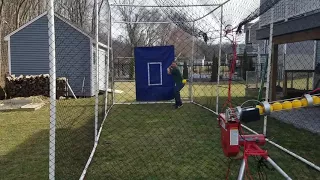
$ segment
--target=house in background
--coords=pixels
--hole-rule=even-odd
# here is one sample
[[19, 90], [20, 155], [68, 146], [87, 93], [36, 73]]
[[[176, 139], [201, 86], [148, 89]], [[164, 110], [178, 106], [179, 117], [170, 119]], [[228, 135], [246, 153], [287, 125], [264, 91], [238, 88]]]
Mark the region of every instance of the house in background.
[[[303, 41], [304, 40], [295, 42], [287, 43], [280, 43], [278, 47], [278, 67], [284, 70], [305, 70], [314, 69], [315, 62], [320, 62], [320, 55], [316, 56], [316, 54], [320, 49], [319, 42], [316, 40], [309, 40]], [[273, 23], [276, 25], [280, 25], [292, 20], [301, 20], [308, 16], [319, 14], [320, 6], [320, 1], [316, 0], [311, 0], [307, 2], [299, 0], [284, 0], [275, 5], [273, 14], [274, 18]], [[271, 10], [268, 10], [267, 12], [260, 16], [259, 21], [245, 25], [246, 41], [246, 46], [254, 46], [255, 51], [261, 55], [266, 57], [261, 59], [261, 63], [265, 63], [269, 50], [268, 37], [260, 37], [263, 30], [265, 36], [267, 32], [269, 36], [269, 26], [271, 22]], [[287, 31], [291, 26], [283, 26], [281, 31]], [[301, 25], [297, 22], [295, 26], [298, 27]], [[266, 2], [266, 0], [259, 1], [262, 3]], [[305, 61], [301, 61], [302, 58]], [[259, 47], [259, 53], [258, 50], [258, 45]]]
[[[307, 69], [314, 69], [315, 55], [317, 48], [317, 42], [313, 40], [303, 40], [287, 43], [280, 43], [278, 47], [278, 65], [284, 69], [288, 70]], [[291, 27], [283, 23], [294, 20], [303, 20], [304, 17], [311, 16], [319, 13], [320, 5], [320, 1], [316, 0], [305, 1], [297, 0], [283, 0], [275, 5], [273, 13], [274, 18], [272, 22], [276, 25], [282, 26], [282, 31], [288, 31]], [[246, 34], [246, 43], [252, 44], [259, 45], [260, 49], [260, 54], [264, 54], [267, 55], [269, 46], [268, 43], [268, 38], [261, 36], [261, 32], [264, 31], [263, 33], [268, 33], [267, 36], [269, 36], [269, 26], [271, 22], [271, 9], [259, 17], [259, 21], [255, 23], [248, 25], [245, 30]], [[300, 25], [299, 22], [295, 22], [295, 27], [299, 28]], [[260, 0], [261, 4], [265, 3], [267, 0]], [[302, 58], [305, 61], [301, 61]], [[273, 32], [276, 33], [277, 31]]]
[[[57, 14], [55, 14], [55, 21], [56, 71], [57, 78], [62, 77], [67, 78], [69, 85], [76, 96], [94, 96], [95, 92], [95, 85], [94, 83], [96, 62], [94, 61], [95, 51], [95, 43], [93, 36], [92, 36], [84, 30]], [[49, 63], [48, 22], [47, 13], [45, 12], [16, 30], [5, 37], [5, 40], [8, 41], [8, 53], [9, 73], [16, 76], [23, 75], [30, 75], [49, 74]], [[106, 75], [105, 71], [108, 46], [102, 43], [99, 43], [99, 66], [98, 70], [99, 76], [99, 90], [105, 90], [105, 77]]]
[[[299, 87], [306, 90], [316, 88], [309, 86], [308, 77], [313, 77], [313, 85], [316, 85], [316, 74], [314, 73], [315, 65], [320, 62], [320, 48], [319, 44], [320, 34], [320, 23], [318, 20], [320, 17], [320, 0], [311, 0], [307, 1], [301, 0], [282, 0], [271, 9], [259, 17], [259, 21], [246, 30], [249, 35], [248, 38], [248, 42], [259, 45], [262, 54], [269, 55], [269, 47], [270, 25], [272, 23], [274, 24], [273, 31], [273, 49], [272, 51], [277, 53], [272, 64], [271, 87], [272, 89], [276, 89], [276, 84], [280, 85], [279, 80], [283, 80], [286, 81], [285, 76], [286, 73], [294, 74], [300, 77], [295, 78], [306, 78], [306, 83], [307, 87]], [[286, 85], [283, 89], [283, 94], [287, 94], [287, 88]], [[276, 97], [275, 91], [272, 91], [272, 100]], [[260, 0], [261, 5], [268, 0]], [[298, 74], [304, 73], [306, 77], [302, 77]], [[274, 16], [270, 16], [272, 12]]]

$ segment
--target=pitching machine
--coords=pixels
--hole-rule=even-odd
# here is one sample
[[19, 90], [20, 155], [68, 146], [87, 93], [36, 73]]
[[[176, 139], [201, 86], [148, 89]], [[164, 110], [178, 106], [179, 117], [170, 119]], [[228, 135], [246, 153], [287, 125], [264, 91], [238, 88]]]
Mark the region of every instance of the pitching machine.
[[235, 108], [227, 108], [224, 113], [219, 114], [218, 120], [221, 131], [221, 142], [224, 154], [227, 157], [236, 157], [240, 152], [243, 146], [243, 158], [242, 162], [238, 176], [238, 180], [242, 180], [244, 176], [245, 169], [248, 165], [248, 161], [247, 161], [250, 156], [260, 156], [268, 162], [283, 176], [287, 179], [291, 179], [268, 155], [267, 151], [262, 149], [261, 146], [265, 145], [266, 139], [264, 135], [262, 134], [242, 135], [241, 122], [246, 122], [259, 121], [261, 116], [269, 115], [273, 112], [278, 111], [295, 109], [297, 108], [315, 106], [320, 105], [320, 97], [316, 95], [305, 94], [303, 97], [287, 100], [283, 100], [280, 102], [272, 102], [274, 103], [264, 102], [260, 103], [255, 107], [245, 107], [239, 106]]
[[221, 143], [224, 155], [229, 158], [238, 156], [242, 148], [243, 153], [242, 161], [238, 176], [238, 180], [243, 180], [245, 170], [248, 165], [248, 158], [251, 156], [260, 157], [268, 162], [284, 177], [289, 180], [291, 179], [269, 156], [267, 151], [261, 148], [266, 144], [266, 137], [262, 134], [256, 134], [244, 135], [242, 132], [241, 122], [248, 122], [259, 121], [261, 117], [269, 115], [273, 112], [285, 110], [289, 110], [304, 107], [316, 106], [320, 105], [320, 94], [314, 94], [320, 92], [320, 88], [315, 90], [298, 98], [283, 100], [276, 102], [262, 102], [255, 100], [249, 100], [257, 102], [258, 105], [250, 107], [244, 107], [245, 102], [240, 106], [233, 108], [231, 98], [232, 100], [231, 92], [232, 78], [234, 74], [236, 65], [237, 55], [236, 46], [237, 48], [237, 40], [236, 35], [241, 32], [235, 32], [231, 25], [227, 25], [225, 29], [225, 37], [229, 39], [232, 45], [233, 51], [233, 57], [230, 66], [228, 89], [228, 98], [224, 105], [225, 108], [229, 103], [229, 107], [227, 107], [225, 113], [220, 113], [218, 117], [218, 121], [221, 132]]

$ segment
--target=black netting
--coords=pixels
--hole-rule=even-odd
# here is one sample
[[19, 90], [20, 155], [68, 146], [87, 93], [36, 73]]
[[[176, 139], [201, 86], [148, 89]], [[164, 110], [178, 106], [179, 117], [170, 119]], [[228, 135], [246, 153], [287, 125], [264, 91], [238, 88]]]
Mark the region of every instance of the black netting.
[[[242, 138], [258, 134], [261, 139], [251, 144], [259, 144], [265, 140], [265, 144], [260, 146], [291, 179], [318, 179], [320, 158], [318, 140], [320, 132], [319, 112], [320, 96], [319, 66], [320, 62], [319, 23], [320, 2], [316, 0], [258, 0], [254, 1], [234, 0], [191, 0], [187, 1], [159, 0], [150, 1], [140, 0], [91, 0], [42, 0], [0, 1], [0, 76], [0, 145], [0, 179], [131, 179], [238, 179], [243, 156], [250, 152], [244, 150]], [[263, 157], [250, 155], [243, 179], [283, 179], [282, 175]], [[218, 121], [219, 115], [229, 115], [241, 120], [242, 129], [237, 123], [229, 138], [224, 136], [224, 124]], [[236, 156], [229, 157], [224, 154], [223, 148], [231, 140], [240, 140], [241, 147]], [[253, 107], [260, 108], [260, 115], [238, 116], [233, 112], [239, 106], [248, 111]], [[266, 114], [267, 106], [265, 100], [270, 106], [271, 112]], [[227, 121], [226, 126], [232, 126], [233, 122]], [[172, 78], [177, 73], [176, 79]]]

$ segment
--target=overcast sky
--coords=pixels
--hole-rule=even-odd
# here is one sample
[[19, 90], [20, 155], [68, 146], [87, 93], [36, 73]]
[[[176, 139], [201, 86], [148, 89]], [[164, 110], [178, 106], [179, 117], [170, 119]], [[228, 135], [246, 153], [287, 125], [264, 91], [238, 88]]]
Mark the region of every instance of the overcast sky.
[[[199, 20], [195, 23], [196, 28], [208, 33], [209, 36], [213, 38], [215, 37], [219, 37], [219, 33], [220, 25], [221, 8], [215, 10], [212, 14], [206, 15], [210, 12], [217, 6], [210, 6], [202, 7], [196, 6], [198, 7], [180, 7], [170, 8], [180, 12], [185, 12], [188, 19], [197, 19], [207, 15], [207, 16]], [[224, 27], [226, 24], [230, 24], [234, 26], [238, 25], [242, 20], [259, 7], [260, 0], [231, 0], [223, 6], [223, 17]], [[227, 0], [132, 0], [129, 2], [135, 2], [132, 4], [147, 5], [157, 5], [156, 2], [165, 2], [164, 6], [165, 5], [170, 5], [175, 4], [180, 5], [193, 4], [191, 5], [202, 4], [221, 4]], [[113, 24], [112, 32], [113, 37], [116, 37], [123, 33], [123, 29], [117, 24]], [[113, 21], [120, 21], [118, 13], [113, 6], [112, 11], [113, 17]], [[111, 0], [109, 4], [115, 4], [120, 1]], [[239, 38], [243, 40], [243, 36]]]

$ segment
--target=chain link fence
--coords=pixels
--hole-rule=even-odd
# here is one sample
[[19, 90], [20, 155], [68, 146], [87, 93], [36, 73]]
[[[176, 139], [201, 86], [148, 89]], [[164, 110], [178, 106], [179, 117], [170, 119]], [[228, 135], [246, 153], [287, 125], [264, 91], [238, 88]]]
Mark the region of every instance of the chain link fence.
[[[16, 25], [9, 15], [16, 7], [6, 2], [0, 3], [1, 26], [5, 20], [11, 26], [0, 33], [6, 41], [1, 46], [8, 63], [4, 92], [6, 99], [0, 101], [0, 144], [0, 179], [203, 179], [237, 179], [241, 165], [242, 151], [237, 158], [229, 158], [224, 155], [220, 128], [217, 118], [220, 113], [225, 113], [228, 108], [242, 105], [257, 106], [252, 101], [269, 101], [274, 111], [255, 122], [241, 122], [245, 134], [265, 134], [268, 142], [262, 148], [268, 151], [269, 156], [293, 179], [317, 179], [320, 174], [319, 144], [317, 140], [320, 132], [319, 106], [297, 108], [304, 94], [313, 92], [314, 105], [320, 104], [319, 92], [315, 91], [320, 86], [318, 65], [320, 56], [319, 31], [320, 26], [318, 22], [320, 5], [318, 1], [280, 0], [276, 1], [202, 0], [178, 1], [108, 0], [80, 1], [58, 0], [38, 0], [36, 6], [27, 0], [19, 3], [23, 11], [15, 18], [23, 18]], [[252, 179], [282, 179], [281, 174], [269, 164], [259, 158], [250, 157], [245, 175]], [[181, 77], [175, 83], [174, 72], [169, 69], [175, 61]], [[276, 109], [276, 102], [280, 103], [281, 111]], [[241, 27], [242, 33], [236, 33], [237, 27]], [[177, 99], [181, 99], [183, 106], [179, 106]]]

